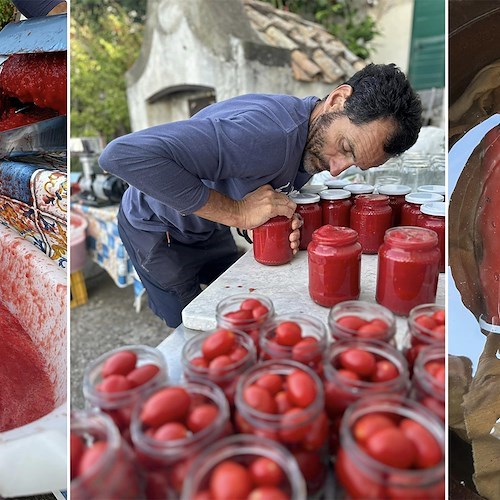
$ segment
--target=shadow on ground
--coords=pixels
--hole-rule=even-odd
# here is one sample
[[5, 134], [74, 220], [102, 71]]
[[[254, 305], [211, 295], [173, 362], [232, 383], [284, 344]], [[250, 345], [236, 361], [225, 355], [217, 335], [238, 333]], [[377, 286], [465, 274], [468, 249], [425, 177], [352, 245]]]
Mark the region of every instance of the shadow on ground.
[[134, 294], [132, 285], [126, 288], [118, 288], [109, 275], [95, 264], [90, 264], [84, 271], [88, 297], [88, 303], [71, 309], [70, 322], [71, 404], [72, 408], [84, 408], [84, 401], [82, 387], [83, 372], [86, 366], [93, 360], [102, 354], [110, 350], [121, 346], [135, 344], [143, 344], [155, 347], [173, 331], [165, 323], [152, 313], [147, 304], [147, 298], [143, 296], [141, 310], [138, 314], [134, 307]]

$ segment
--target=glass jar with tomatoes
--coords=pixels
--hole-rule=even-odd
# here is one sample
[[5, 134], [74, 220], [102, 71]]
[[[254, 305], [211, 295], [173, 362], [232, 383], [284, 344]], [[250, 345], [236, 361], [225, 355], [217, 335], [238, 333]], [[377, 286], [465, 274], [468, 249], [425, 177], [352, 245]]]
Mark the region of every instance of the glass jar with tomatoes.
[[337, 449], [340, 423], [345, 410], [352, 404], [362, 398], [374, 393], [395, 394], [402, 396], [407, 396], [410, 385], [407, 363], [403, 355], [394, 347], [384, 342], [376, 340], [360, 340], [352, 339], [336, 341], [330, 347], [324, 363], [324, 376], [325, 408], [331, 422], [330, 439], [330, 451], [333, 455]]
[[417, 357], [422, 349], [430, 345], [444, 346], [446, 334], [445, 310], [442, 305], [432, 303], [418, 305], [410, 311], [407, 322], [408, 328], [404, 341], [404, 351], [410, 370], [412, 371]]
[[118, 348], [110, 351], [100, 356], [86, 367], [83, 378], [83, 391], [86, 403], [89, 407], [98, 408], [109, 415], [125, 438], [130, 442], [130, 429], [131, 413], [136, 402], [143, 397], [146, 392], [168, 381], [166, 361], [162, 353], [158, 349], [143, 345], [132, 345]]
[[292, 219], [282, 216], [278, 216], [268, 220], [267, 222], [253, 229], [252, 238], [253, 236], [253, 252], [255, 260], [260, 263], [266, 265], [282, 265], [291, 261], [293, 257], [293, 252], [290, 246], [289, 238], [292, 231], [291, 224]]
[[417, 218], [421, 215], [420, 208], [422, 204], [433, 202], [442, 202], [444, 197], [436, 193], [426, 193], [418, 192], [405, 195], [405, 202], [401, 209], [401, 217], [400, 226], [417, 226]]
[[358, 233], [359, 241], [365, 254], [376, 254], [383, 242], [385, 231], [391, 227], [392, 217], [392, 210], [389, 204], [389, 197], [385, 195], [360, 195], [355, 198], [355, 203], [351, 211], [350, 226]]
[[439, 273], [444, 273], [445, 269], [445, 244], [446, 240], [445, 235], [445, 228], [446, 204], [443, 202], [424, 203], [420, 208], [421, 214], [417, 219], [417, 226], [429, 229], [435, 231], [438, 236], [438, 244], [440, 251]]
[[328, 344], [326, 328], [322, 321], [310, 315], [303, 314], [299, 315], [280, 315], [276, 316], [262, 328], [260, 339], [260, 360], [276, 359], [291, 359], [309, 367], [318, 373], [322, 373], [323, 356]]
[[306, 488], [305, 483], [296, 461], [291, 453], [284, 447], [275, 442], [260, 436], [240, 434], [228, 437], [212, 445], [200, 455], [193, 463], [188, 473], [190, 480], [185, 482], [182, 494], [181, 500], [191, 500], [195, 498], [225, 498], [230, 499], [247, 498], [285, 500], [299, 499], [306, 498]]
[[401, 226], [387, 230], [384, 239], [384, 243], [379, 250], [376, 292], [376, 301], [396, 314], [406, 316], [412, 308], [420, 304], [433, 302], [436, 297], [439, 273], [439, 265], [440, 257], [437, 234], [433, 231], [422, 228]]
[[411, 187], [406, 185], [398, 184], [386, 184], [378, 186], [378, 193], [380, 194], [389, 196], [389, 205], [392, 209], [392, 226], [396, 226], [400, 225], [401, 219], [401, 210], [406, 201], [405, 196], [411, 193]]
[[364, 301], [354, 300], [339, 303], [330, 310], [328, 318], [328, 324], [331, 338], [333, 341], [354, 339], [365, 340], [378, 340], [383, 341], [395, 346], [396, 322], [394, 314], [389, 310], [381, 305]]
[[341, 189], [328, 189], [320, 193], [320, 203], [322, 210], [322, 225], [327, 225], [349, 227], [350, 223], [350, 212], [352, 207], [351, 194], [349, 191]]
[[211, 444], [233, 433], [232, 432], [228, 403], [221, 389], [209, 381], [199, 381], [173, 385], [165, 385], [153, 390], [136, 405], [132, 416], [131, 433], [137, 459], [148, 475], [149, 498], [170, 498], [169, 491], [173, 492], [173, 498], [178, 498], [182, 490], [187, 471], [195, 458]]
[[240, 379], [237, 387], [235, 420], [237, 428], [241, 433], [263, 436], [280, 443], [290, 450], [297, 461], [306, 482], [308, 494], [320, 494], [324, 486], [326, 475], [328, 428], [328, 421], [324, 408], [324, 400], [321, 380], [315, 372], [304, 365], [291, 360], [267, 360], [247, 371]]
[[117, 428], [109, 416], [94, 409], [72, 411], [70, 417], [71, 482], [70, 487], [71, 498], [78, 500], [86, 500], [92, 498], [120, 498], [139, 499], [144, 498], [145, 486], [145, 478], [141, 469], [137, 462], [131, 449], [121, 436]]
[[216, 321], [218, 326], [231, 329], [235, 328], [248, 334], [253, 340], [258, 354], [259, 346], [259, 333], [262, 326], [274, 316], [275, 312], [273, 303], [270, 298], [261, 294], [253, 293], [231, 295], [221, 300], [216, 307]]
[[437, 500], [445, 498], [445, 441], [443, 425], [434, 415], [417, 402], [394, 395], [370, 395], [360, 400], [347, 409], [341, 423], [340, 447], [335, 466], [336, 483], [339, 487], [336, 492], [337, 499], [346, 496], [355, 500], [363, 500], [369, 498], [423, 498]]
[[325, 307], [331, 307], [339, 302], [351, 299], [358, 299], [360, 292], [361, 257], [362, 248], [358, 240], [358, 235], [356, 231], [350, 228], [325, 225], [313, 232], [311, 243], [308, 248], [308, 268], [309, 282], [308, 287], [311, 298], [317, 303]]
[[445, 420], [445, 384], [446, 380], [445, 353], [444, 345], [430, 345], [423, 348], [419, 353], [415, 362], [412, 380], [412, 391], [414, 399], [426, 407], [438, 417], [443, 423]]
[[296, 211], [295, 213], [300, 215], [303, 221], [303, 225], [300, 229], [300, 239], [299, 250], [306, 250], [308, 245], [312, 239], [312, 233], [322, 225], [322, 210], [320, 204], [320, 198], [319, 194], [303, 193], [295, 194], [289, 196], [291, 200], [297, 204]]
[[184, 378], [189, 381], [199, 379], [211, 381], [222, 389], [230, 405], [233, 405], [236, 386], [239, 376], [256, 363], [256, 350], [252, 339], [244, 332], [233, 329], [226, 329], [221, 327], [212, 331], [194, 336], [185, 343], [181, 355]]

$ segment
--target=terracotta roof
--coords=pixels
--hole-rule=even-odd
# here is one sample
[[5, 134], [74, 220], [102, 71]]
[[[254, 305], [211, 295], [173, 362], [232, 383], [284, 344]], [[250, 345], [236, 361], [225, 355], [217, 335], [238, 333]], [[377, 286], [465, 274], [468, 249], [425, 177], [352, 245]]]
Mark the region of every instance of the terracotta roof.
[[294, 78], [300, 81], [318, 81], [328, 83], [339, 83], [346, 80], [354, 73], [365, 66], [367, 62], [359, 58], [347, 49], [345, 45], [329, 33], [320, 25], [306, 20], [295, 14], [274, 8], [271, 4], [256, 0], [243, 0], [245, 10], [252, 26], [263, 40], [270, 45], [287, 49], [291, 51], [291, 65]]

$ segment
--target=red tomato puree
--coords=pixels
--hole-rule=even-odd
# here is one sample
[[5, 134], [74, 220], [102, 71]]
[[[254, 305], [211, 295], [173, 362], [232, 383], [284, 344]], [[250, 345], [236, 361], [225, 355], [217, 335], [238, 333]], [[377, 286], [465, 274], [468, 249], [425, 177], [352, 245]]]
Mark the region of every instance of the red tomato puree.
[[0, 302], [0, 432], [6, 431], [34, 421], [50, 412], [55, 406], [53, 389], [48, 376], [45, 370], [43, 358], [29, 336], [23, 329], [15, 317]]

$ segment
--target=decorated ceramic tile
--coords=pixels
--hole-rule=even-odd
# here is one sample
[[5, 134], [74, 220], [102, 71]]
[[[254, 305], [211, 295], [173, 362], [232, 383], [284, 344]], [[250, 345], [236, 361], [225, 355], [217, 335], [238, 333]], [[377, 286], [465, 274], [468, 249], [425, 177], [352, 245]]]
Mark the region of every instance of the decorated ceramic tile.
[[67, 228], [66, 221], [52, 216], [52, 215], [39, 211], [38, 213], [37, 224], [48, 243], [48, 248], [47, 255], [61, 267], [66, 269], [67, 259]]
[[44, 236], [41, 232], [36, 222], [36, 217], [34, 208], [26, 204], [1, 195], [0, 196], [0, 223], [4, 226], [8, 227], [16, 232], [25, 239], [34, 245], [45, 254], [47, 251], [47, 242]]
[[31, 183], [35, 201], [35, 206], [42, 211], [63, 220], [67, 220], [67, 175], [57, 171], [45, 170], [38, 170], [32, 177]]
[[37, 169], [37, 167], [23, 163], [17, 162], [0, 162], [0, 195], [2, 195], [25, 203], [29, 205], [33, 205], [33, 198], [31, 190], [31, 179], [33, 174]]

